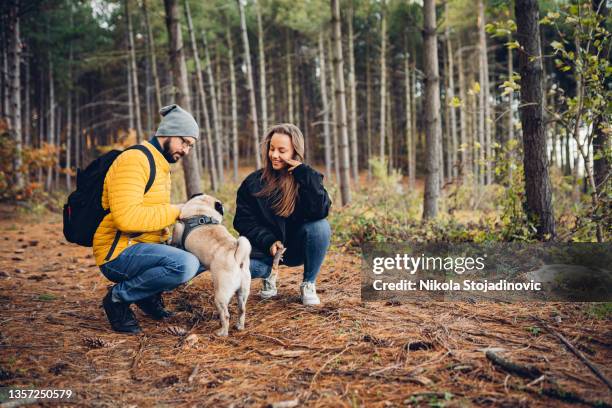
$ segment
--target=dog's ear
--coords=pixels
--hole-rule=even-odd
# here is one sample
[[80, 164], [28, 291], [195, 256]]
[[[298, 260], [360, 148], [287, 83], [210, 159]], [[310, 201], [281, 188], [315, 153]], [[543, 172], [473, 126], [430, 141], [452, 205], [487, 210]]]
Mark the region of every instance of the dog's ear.
[[204, 194], [202, 193], [195, 193], [197, 194], [193, 194], [190, 198], [189, 200], [193, 199], [194, 197], [201, 196]]
[[219, 201], [215, 201], [215, 202], [214, 206], [216, 211], [223, 216], [224, 214], [224, 209], [222, 203]]

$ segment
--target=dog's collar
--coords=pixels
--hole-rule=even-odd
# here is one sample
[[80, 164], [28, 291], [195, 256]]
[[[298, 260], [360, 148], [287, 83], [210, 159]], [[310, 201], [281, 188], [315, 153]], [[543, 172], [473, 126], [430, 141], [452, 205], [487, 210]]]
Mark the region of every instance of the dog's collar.
[[184, 225], [181, 241], [181, 249], [185, 249], [185, 243], [188, 236], [192, 231], [200, 227], [207, 225], [211, 225], [220, 224], [217, 220], [205, 215], [199, 216], [194, 216], [178, 220], [180, 222]]

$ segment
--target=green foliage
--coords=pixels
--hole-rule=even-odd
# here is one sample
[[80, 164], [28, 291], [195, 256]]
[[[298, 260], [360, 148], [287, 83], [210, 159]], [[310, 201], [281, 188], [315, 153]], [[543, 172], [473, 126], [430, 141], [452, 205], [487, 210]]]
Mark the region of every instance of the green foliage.
[[590, 304], [586, 312], [590, 316], [596, 319], [601, 320], [607, 320], [612, 318], [612, 302], [607, 302], [605, 303], [598, 303]]

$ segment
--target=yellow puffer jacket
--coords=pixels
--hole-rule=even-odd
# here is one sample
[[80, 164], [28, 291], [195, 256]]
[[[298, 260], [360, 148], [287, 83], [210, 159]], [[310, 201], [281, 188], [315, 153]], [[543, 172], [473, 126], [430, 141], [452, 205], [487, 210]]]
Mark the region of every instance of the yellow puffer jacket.
[[171, 183], [169, 163], [155, 147], [148, 142], [141, 143], [153, 153], [156, 169], [156, 177], [149, 191], [144, 195], [144, 190], [149, 177], [150, 169], [148, 160], [144, 153], [135, 149], [129, 150], [121, 154], [112, 164], [105, 177], [102, 204], [104, 208], [110, 208], [110, 212], [102, 221], [96, 231], [93, 241], [93, 248], [96, 264], [101, 265], [116, 258], [121, 252], [129, 246], [137, 243], [159, 243], [169, 238], [163, 234], [163, 229], [174, 223], [180, 214], [178, 208], [170, 205]]

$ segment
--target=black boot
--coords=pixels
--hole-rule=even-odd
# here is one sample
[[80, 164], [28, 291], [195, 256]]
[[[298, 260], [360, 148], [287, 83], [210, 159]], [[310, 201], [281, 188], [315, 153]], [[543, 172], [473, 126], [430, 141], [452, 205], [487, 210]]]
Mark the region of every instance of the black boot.
[[167, 311], [164, 307], [164, 305], [161, 292], [156, 294], [140, 300], [135, 302], [138, 307], [147, 315], [156, 320], [160, 320], [174, 316], [174, 313]]
[[117, 332], [124, 333], [136, 334], [141, 332], [141, 329], [133, 313], [130, 308], [130, 304], [123, 302], [113, 302], [112, 299], [112, 287], [102, 301], [105, 312], [113, 330]]

